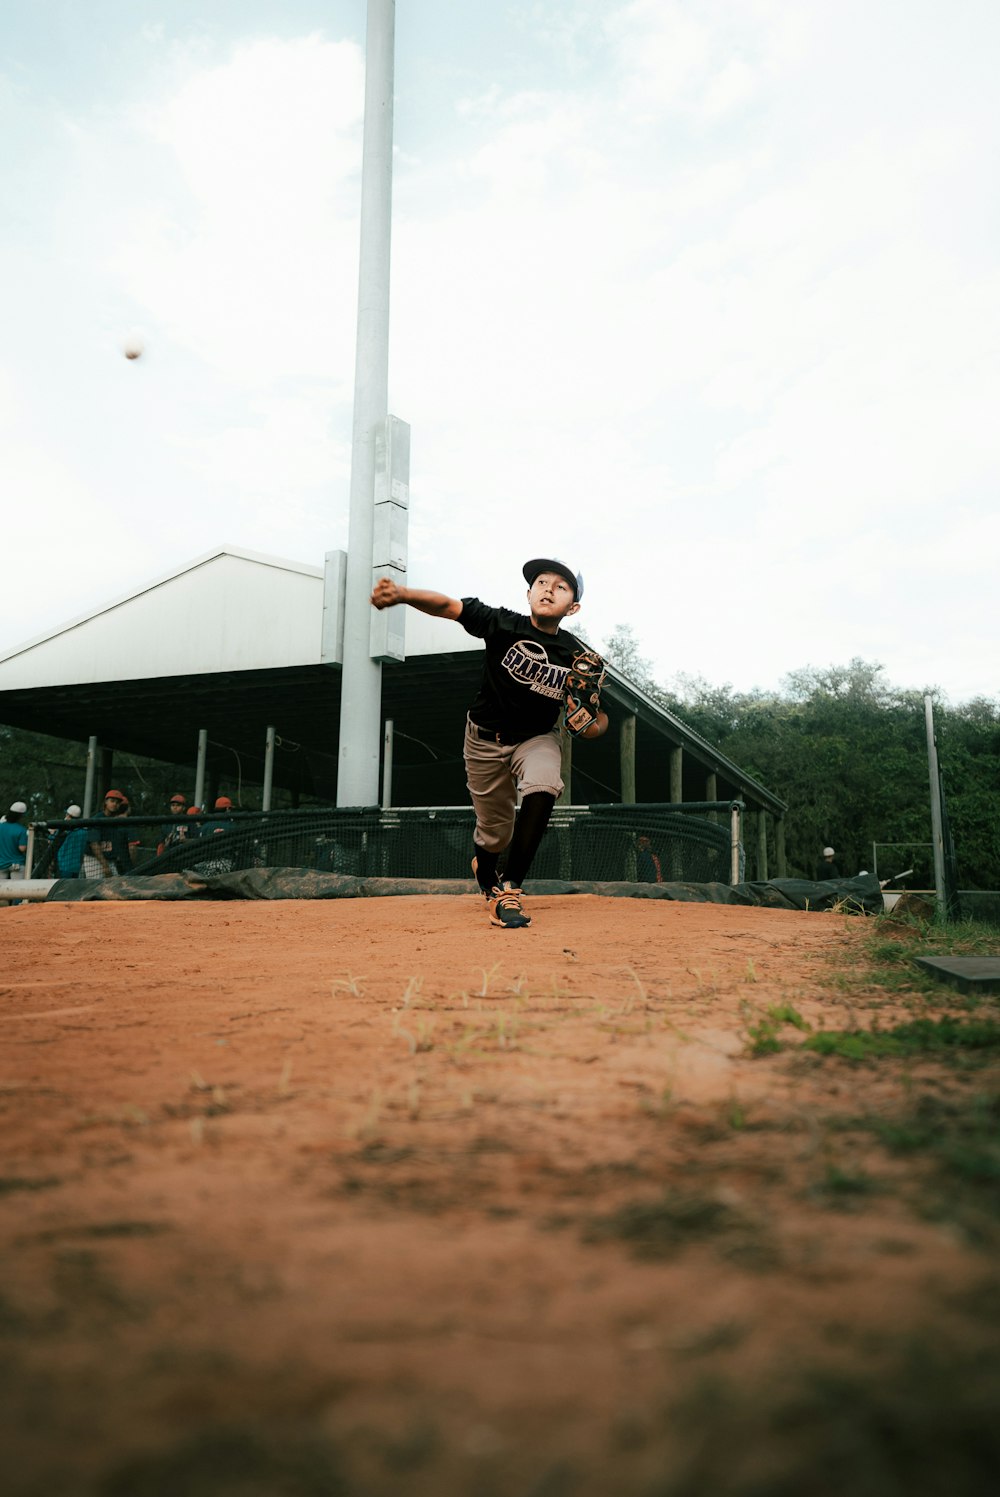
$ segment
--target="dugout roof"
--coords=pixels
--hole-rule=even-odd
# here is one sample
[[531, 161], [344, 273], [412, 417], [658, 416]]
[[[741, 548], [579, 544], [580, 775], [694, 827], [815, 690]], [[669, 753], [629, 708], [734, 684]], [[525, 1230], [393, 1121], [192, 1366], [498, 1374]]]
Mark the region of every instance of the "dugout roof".
[[[192, 783], [199, 729], [208, 731], [210, 779], [253, 785], [262, 781], [266, 730], [273, 725], [277, 735], [273, 783], [294, 795], [335, 802], [340, 707], [340, 668], [323, 654], [323, 569], [228, 547], [207, 555], [0, 657], [0, 723], [85, 743], [93, 735], [103, 747], [191, 767]], [[481, 672], [481, 644], [450, 623], [406, 610], [407, 659], [383, 666], [383, 717], [394, 721], [393, 796], [394, 805], [454, 805], [466, 802], [460, 727]], [[779, 815], [786, 804], [613, 669], [605, 695], [613, 729], [598, 742], [574, 745], [572, 799], [581, 804], [621, 799], [620, 735], [613, 728], [625, 715], [636, 715], [636, 799], [668, 802], [670, 750], [683, 748], [683, 800], [706, 800], [708, 773], [716, 774], [717, 799], [739, 798]]]

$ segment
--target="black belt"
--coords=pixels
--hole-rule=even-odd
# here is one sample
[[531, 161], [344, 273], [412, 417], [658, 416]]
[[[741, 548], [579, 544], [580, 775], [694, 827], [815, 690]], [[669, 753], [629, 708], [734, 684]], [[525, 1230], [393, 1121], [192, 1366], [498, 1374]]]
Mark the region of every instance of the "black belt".
[[497, 732], [474, 723], [469, 719], [469, 726], [476, 737], [483, 741], [492, 742], [502, 746], [512, 746], [521, 740], [506, 740]]

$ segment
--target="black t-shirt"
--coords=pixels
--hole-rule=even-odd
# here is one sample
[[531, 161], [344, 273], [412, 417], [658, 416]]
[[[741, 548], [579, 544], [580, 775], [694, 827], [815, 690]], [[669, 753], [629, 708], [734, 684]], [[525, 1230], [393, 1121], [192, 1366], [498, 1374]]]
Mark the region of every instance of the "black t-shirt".
[[499, 734], [502, 741], [515, 744], [550, 731], [556, 725], [563, 705], [566, 673], [582, 643], [575, 636], [561, 628], [554, 636], [536, 628], [529, 617], [503, 608], [491, 607], [474, 598], [463, 598], [460, 622], [468, 633], [485, 641], [485, 660], [480, 690], [468, 713], [473, 723]]
[[130, 843], [138, 844], [139, 840], [138, 836], [129, 837], [129, 829], [123, 818], [109, 818], [101, 817], [98, 825], [91, 828], [90, 843], [99, 845], [109, 863], [121, 875], [131, 870]]
[[201, 824], [199, 835], [203, 838], [227, 832], [233, 829], [233, 824], [231, 819], [224, 816]]

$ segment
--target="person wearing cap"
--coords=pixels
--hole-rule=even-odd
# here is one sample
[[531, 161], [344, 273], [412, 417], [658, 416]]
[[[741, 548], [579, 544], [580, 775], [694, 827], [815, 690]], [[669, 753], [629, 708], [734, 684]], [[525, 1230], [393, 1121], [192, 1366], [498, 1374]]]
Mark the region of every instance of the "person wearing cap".
[[[91, 834], [88, 828], [81, 826], [72, 826], [61, 829], [56, 835], [54, 842], [54, 853], [57, 872], [60, 878], [75, 878], [79, 876], [83, 858], [90, 840]], [[65, 809], [64, 818], [68, 823], [78, 821], [82, 815], [81, 806], [72, 803]]]
[[836, 856], [835, 850], [831, 845], [823, 848], [821, 859], [817, 867], [816, 881], [838, 880], [842, 877], [834, 861]]
[[135, 847], [139, 846], [139, 839], [130, 840], [126, 827], [121, 824], [129, 814], [129, 801], [122, 791], [111, 789], [104, 796], [102, 813], [97, 824], [90, 829], [89, 841], [83, 858], [83, 872], [86, 877], [99, 878], [125, 874], [131, 870]]
[[232, 829], [232, 818], [225, 813], [231, 812], [233, 808], [233, 802], [228, 796], [222, 795], [216, 798], [213, 807], [213, 812], [217, 814], [210, 820], [201, 825], [201, 837], [216, 835]]
[[[10, 806], [4, 818], [0, 822], [0, 880], [15, 880], [23, 878], [27, 851], [27, 831], [23, 821], [28, 808], [24, 801], [16, 800]], [[2, 903], [13, 903], [18, 901], [3, 900]]]
[[[234, 830], [231, 816], [227, 814], [233, 810], [233, 802], [228, 796], [222, 795], [216, 798], [213, 808], [213, 818], [201, 824], [200, 836], [202, 840]], [[205, 875], [214, 875], [233, 871], [235, 858], [228, 856], [213, 856], [209, 860], [195, 863], [194, 870]]]
[[179, 842], [186, 840], [192, 829], [190, 824], [179, 818], [186, 818], [189, 813], [188, 802], [183, 793], [178, 792], [171, 795], [168, 803], [170, 816], [174, 819], [161, 827], [160, 839], [157, 846], [157, 856], [161, 856], [167, 848]]
[[[440, 593], [401, 586], [387, 577], [378, 580], [370, 600], [376, 610], [405, 604], [431, 616], [452, 619], [485, 644], [482, 683], [466, 720], [464, 747], [467, 782], [476, 816], [473, 838], [473, 869], [493, 926], [515, 930], [531, 924], [523, 909], [523, 885], [563, 785], [561, 774], [561, 720], [567, 673], [582, 643], [561, 624], [579, 611], [583, 592], [583, 576], [558, 558], [540, 557], [526, 562], [521, 571], [528, 585], [526, 614], [488, 605], [473, 597], [456, 599]], [[602, 711], [582, 736], [595, 738], [607, 731], [608, 716]]]

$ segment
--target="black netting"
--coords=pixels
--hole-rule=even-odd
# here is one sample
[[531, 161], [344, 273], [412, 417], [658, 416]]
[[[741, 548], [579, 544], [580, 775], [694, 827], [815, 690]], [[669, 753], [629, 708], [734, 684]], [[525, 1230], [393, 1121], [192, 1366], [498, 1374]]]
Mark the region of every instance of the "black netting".
[[[232, 815], [223, 826], [209, 820], [203, 834], [166, 849], [162, 855], [137, 863], [132, 872], [150, 875], [191, 870], [210, 875], [257, 867], [299, 867], [359, 877], [450, 879], [470, 879], [474, 815], [469, 808], [415, 809], [312, 810]], [[567, 879], [658, 883], [675, 881], [728, 883], [730, 878], [730, 831], [726, 815], [716, 824], [707, 812], [696, 814], [660, 805], [615, 805], [556, 808], [531, 870], [530, 879]]]

